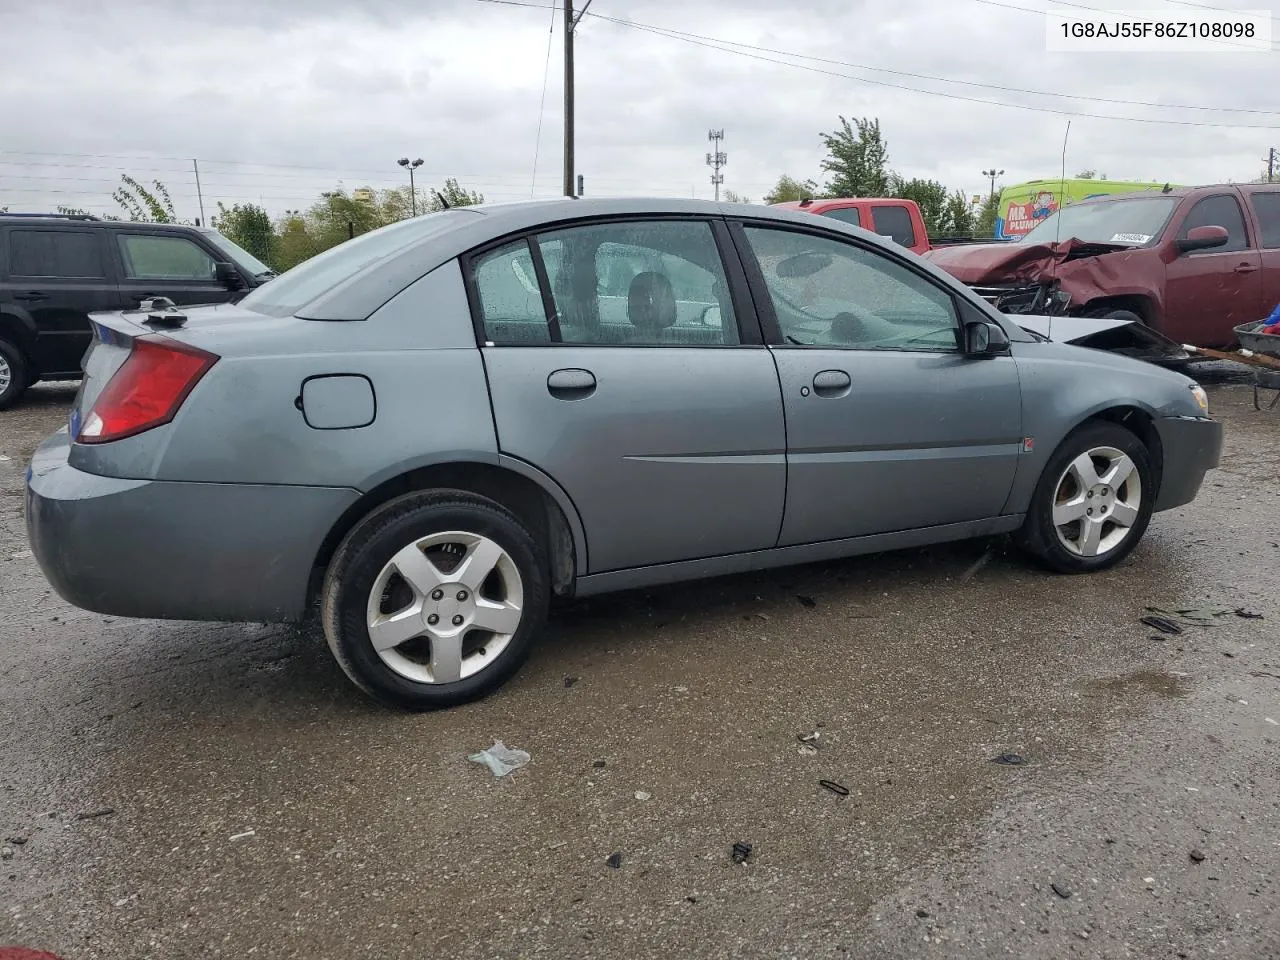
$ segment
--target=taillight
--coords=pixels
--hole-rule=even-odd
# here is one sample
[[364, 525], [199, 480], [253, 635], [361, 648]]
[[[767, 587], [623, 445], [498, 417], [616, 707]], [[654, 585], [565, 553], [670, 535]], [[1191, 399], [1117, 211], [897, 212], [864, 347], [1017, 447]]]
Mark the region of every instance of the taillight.
[[77, 442], [89, 444], [110, 442], [138, 434], [171, 421], [191, 391], [203, 376], [218, 360], [217, 356], [167, 337], [148, 335], [134, 340], [129, 357], [104, 388], [85, 417], [76, 437]]

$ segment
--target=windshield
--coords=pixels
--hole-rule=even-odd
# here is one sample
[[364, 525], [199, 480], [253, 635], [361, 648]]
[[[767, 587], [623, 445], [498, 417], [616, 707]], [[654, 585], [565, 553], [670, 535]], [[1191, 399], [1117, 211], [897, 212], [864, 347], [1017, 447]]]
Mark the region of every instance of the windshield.
[[242, 268], [256, 278], [262, 278], [266, 275], [275, 276], [275, 271], [238, 245], [216, 230], [207, 229], [203, 231], [210, 241]]
[[474, 217], [474, 213], [452, 209], [397, 222], [346, 241], [319, 254], [286, 271], [271, 282], [255, 289], [238, 303], [242, 307], [275, 316], [295, 315], [298, 310], [372, 263], [392, 255], [429, 237], [453, 229], [459, 218]]
[[1085, 242], [1127, 244], [1139, 246], [1149, 243], [1160, 235], [1180, 201], [1175, 197], [1160, 196], [1078, 204], [1063, 208], [1051, 215], [1024, 236], [1020, 243], [1050, 243], [1074, 238]]

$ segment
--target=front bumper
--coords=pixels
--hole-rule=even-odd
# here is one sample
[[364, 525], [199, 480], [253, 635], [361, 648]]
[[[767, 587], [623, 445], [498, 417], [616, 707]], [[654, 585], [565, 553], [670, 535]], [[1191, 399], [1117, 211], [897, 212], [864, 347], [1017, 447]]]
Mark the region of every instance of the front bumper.
[[47, 579], [64, 600], [84, 609], [108, 615], [164, 619], [268, 622], [302, 619], [311, 570], [323, 539], [359, 493], [341, 488], [172, 482], [113, 478], [84, 472], [68, 464], [71, 442], [65, 428], [47, 439], [36, 452], [27, 473], [26, 516], [29, 545]]
[[1154, 510], [1163, 511], [1187, 504], [1196, 498], [1208, 470], [1216, 468], [1220, 462], [1224, 431], [1221, 423], [1208, 419], [1176, 417], [1156, 420], [1156, 427], [1161, 441], [1163, 466], [1160, 487]]

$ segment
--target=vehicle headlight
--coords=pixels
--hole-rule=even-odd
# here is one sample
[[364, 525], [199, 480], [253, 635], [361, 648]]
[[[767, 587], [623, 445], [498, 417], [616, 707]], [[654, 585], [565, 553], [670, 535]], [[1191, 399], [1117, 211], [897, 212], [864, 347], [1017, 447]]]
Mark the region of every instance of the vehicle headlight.
[[1209, 405], [1208, 396], [1205, 390], [1199, 384], [1192, 384], [1190, 387], [1192, 394], [1200, 410], [1202, 415], [1207, 417], [1209, 414]]

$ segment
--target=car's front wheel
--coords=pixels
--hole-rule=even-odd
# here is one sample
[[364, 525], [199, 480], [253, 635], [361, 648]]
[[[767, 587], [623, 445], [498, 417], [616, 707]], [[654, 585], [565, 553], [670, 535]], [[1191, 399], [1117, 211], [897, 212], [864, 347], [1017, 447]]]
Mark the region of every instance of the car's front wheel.
[[1084, 426], [1067, 438], [1051, 458], [1041, 477], [1021, 534], [1022, 546], [1054, 570], [1065, 573], [1084, 573], [1110, 568], [1135, 549], [1149, 523], [1154, 504], [1154, 473], [1147, 448], [1136, 435], [1114, 423], [1096, 422]]
[[372, 697], [394, 706], [416, 710], [447, 707], [478, 699], [498, 688], [516, 672], [530, 653], [532, 641], [545, 619], [549, 593], [546, 565], [532, 535], [516, 517], [492, 501], [459, 491], [434, 491], [410, 494], [387, 503], [357, 524], [338, 548], [326, 574], [322, 598], [322, 623], [332, 654], [349, 678]]

